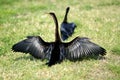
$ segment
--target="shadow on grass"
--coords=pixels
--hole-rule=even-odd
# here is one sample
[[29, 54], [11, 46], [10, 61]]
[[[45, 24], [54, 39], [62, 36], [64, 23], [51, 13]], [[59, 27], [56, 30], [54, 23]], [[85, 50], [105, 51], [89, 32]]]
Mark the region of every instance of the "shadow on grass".
[[69, 60], [73, 62], [79, 61], [90, 60], [103, 60], [107, 58], [104, 56], [87, 56], [89, 57], [84, 57], [79, 59]]
[[[73, 62], [86, 60], [92, 60], [90, 59], [95, 60], [102, 60], [107, 59], [103, 56], [87, 56], [89, 57], [84, 57], [79, 59], [69, 60]], [[41, 60], [39, 61], [44, 61], [46, 60], [37, 59], [31, 56], [22, 56], [17, 58], [16, 57], [15, 61], [22, 60], [22, 59], [27, 60], [34, 61]]]
[[[15, 59], [15, 61], [21, 60], [24, 59], [24, 60], [30, 60], [30, 61], [40, 60], [40, 59], [37, 59], [31, 56], [22, 56]], [[41, 61], [42, 61], [42, 60]]]

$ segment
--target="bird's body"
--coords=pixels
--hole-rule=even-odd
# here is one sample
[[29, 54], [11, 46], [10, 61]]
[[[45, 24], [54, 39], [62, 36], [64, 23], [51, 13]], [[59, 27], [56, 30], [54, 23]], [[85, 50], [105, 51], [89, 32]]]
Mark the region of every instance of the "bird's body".
[[12, 50], [16, 52], [20, 52], [27, 53], [31, 54], [32, 56], [38, 59], [45, 60], [43, 59], [47, 59], [49, 60], [47, 64], [49, 65], [47, 66], [51, 66], [57, 63], [59, 63], [63, 61], [65, 59], [74, 60], [78, 60], [83, 57], [86, 56], [94, 55], [98, 56], [100, 55], [104, 56], [106, 52], [106, 50], [98, 45], [88, 40], [90, 39], [83, 37], [84, 38], [77, 37], [70, 42], [66, 43], [62, 42], [60, 37], [59, 34], [58, 22], [56, 17], [54, 13], [49, 13], [53, 18], [56, 26], [55, 33], [55, 41], [53, 42], [46, 42], [39, 36], [31, 36], [27, 37], [27, 39], [21, 41], [13, 45]]
[[60, 62], [60, 46], [58, 44], [60, 43], [56, 43], [55, 42], [54, 47], [51, 53], [52, 53], [50, 57], [50, 59], [48, 63], [50, 63], [48, 65], [50, 66], [58, 62]]
[[62, 40], [65, 40], [69, 37], [74, 33], [74, 29], [76, 28], [76, 24], [72, 22], [70, 23], [67, 22], [67, 16], [70, 8], [68, 7], [67, 7], [64, 19], [62, 23], [60, 28], [61, 36]]

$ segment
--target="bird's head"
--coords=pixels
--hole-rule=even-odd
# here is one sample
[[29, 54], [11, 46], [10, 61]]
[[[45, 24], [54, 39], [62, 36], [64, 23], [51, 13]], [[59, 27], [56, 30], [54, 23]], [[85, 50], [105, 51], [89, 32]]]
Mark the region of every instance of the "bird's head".
[[70, 8], [71, 7], [67, 7], [66, 10], [68, 11]]
[[48, 14], [52, 16], [53, 18], [55, 16], [54, 12], [49, 12]]

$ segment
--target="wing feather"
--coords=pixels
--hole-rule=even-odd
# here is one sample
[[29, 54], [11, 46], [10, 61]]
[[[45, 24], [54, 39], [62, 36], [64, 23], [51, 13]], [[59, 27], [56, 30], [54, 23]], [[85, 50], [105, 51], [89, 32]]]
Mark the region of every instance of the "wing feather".
[[44, 42], [41, 37], [37, 36], [28, 36], [27, 39], [21, 41], [13, 45], [12, 48], [13, 51], [18, 52], [28, 53], [32, 55], [32, 56], [36, 58], [43, 59], [47, 58], [48, 60], [49, 56], [50, 52], [51, 54], [52, 48], [53, 47], [51, 43]]
[[106, 51], [105, 49], [98, 45], [92, 42], [87, 38], [83, 37], [83, 38], [78, 37], [76, 38], [70, 42], [68, 43], [64, 43], [65, 50], [65, 54], [66, 58], [72, 60], [76, 59], [80, 59], [80, 58], [89, 56], [94, 55], [100, 55], [98, 54], [103, 55], [105, 55]]

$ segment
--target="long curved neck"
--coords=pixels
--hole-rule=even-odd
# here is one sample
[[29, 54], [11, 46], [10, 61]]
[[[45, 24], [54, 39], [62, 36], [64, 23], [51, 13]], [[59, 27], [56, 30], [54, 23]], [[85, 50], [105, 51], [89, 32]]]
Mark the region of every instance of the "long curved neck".
[[59, 31], [58, 22], [55, 14], [54, 13], [50, 13], [50, 14], [53, 18], [56, 28], [55, 29], [55, 41], [58, 42], [58, 41], [61, 42], [61, 37], [60, 39]]
[[65, 16], [63, 22], [67, 23], [67, 16], [69, 11], [69, 7], [67, 7], [66, 10]]

